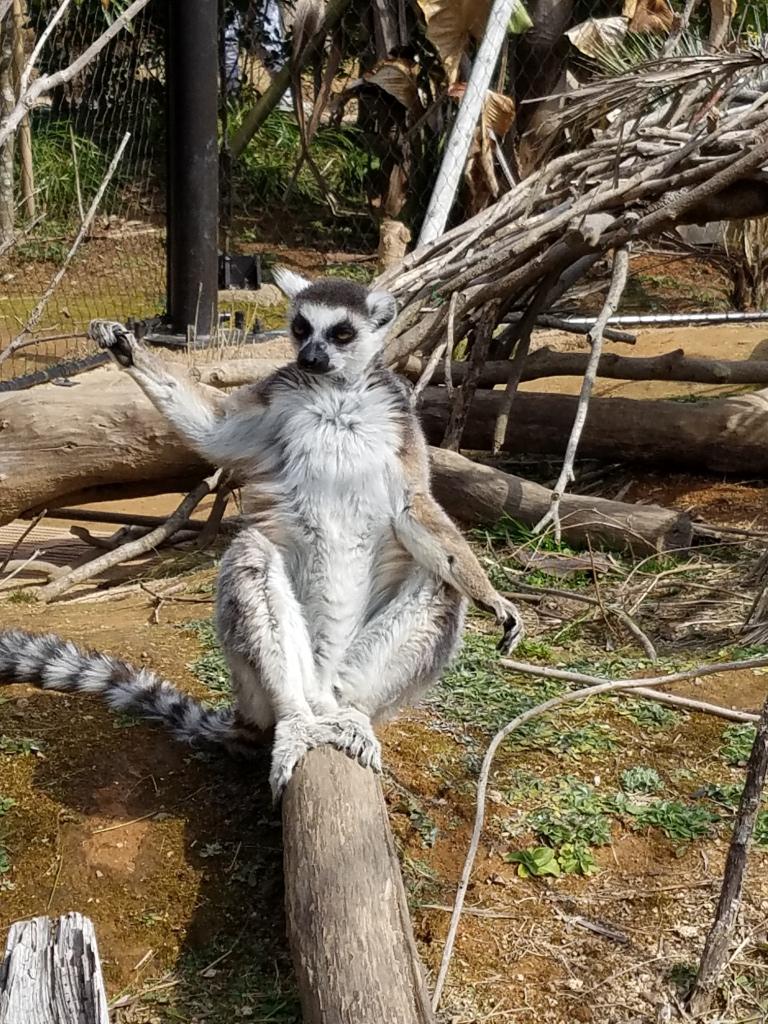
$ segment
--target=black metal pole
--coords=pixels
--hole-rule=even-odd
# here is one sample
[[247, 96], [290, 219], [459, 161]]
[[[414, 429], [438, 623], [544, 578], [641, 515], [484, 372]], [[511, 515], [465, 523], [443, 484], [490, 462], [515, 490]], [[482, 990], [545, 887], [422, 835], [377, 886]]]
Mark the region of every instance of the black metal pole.
[[171, 330], [184, 336], [192, 326], [199, 341], [204, 342], [214, 331], [217, 323], [219, 198], [217, 122], [218, 106], [218, 0], [168, 0], [167, 66], [168, 170], [167, 203], [167, 287], [168, 315]]

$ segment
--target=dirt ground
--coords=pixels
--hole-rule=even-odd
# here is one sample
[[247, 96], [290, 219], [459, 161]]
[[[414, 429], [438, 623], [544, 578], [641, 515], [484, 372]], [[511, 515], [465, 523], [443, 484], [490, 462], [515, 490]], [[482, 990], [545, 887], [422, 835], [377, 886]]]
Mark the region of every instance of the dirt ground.
[[[440, 1020], [457, 1024], [594, 1021], [621, 1024], [670, 1020], [691, 977], [716, 903], [732, 814], [733, 792], [743, 775], [728, 721], [705, 715], [647, 712], [660, 705], [605, 700], [568, 708], [505, 743], [495, 763], [484, 832], [445, 994]], [[265, 787], [267, 761], [243, 765], [188, 750], [153, 728], [107, 712], [95, 699], [52, 694], [14, 685], [0, 697], [0, 922], [77, 909], [94, 919], [115, 1019], [140, 1024], [228, 1024], [233, 1020], [297, 1022], [298, 1012], [283, 927], [280, 826]], [[502, 672], [487, 636], [488, 620], [473, 616], [463, 657], [432, 697], [382, 730], [386, 770], [383, 781], [401, 858], [419, 949], [434, 982], [471, 827], [478, 766], [493, 731], [525, 707], [553, 694], [546, 683]], [[14, 596], [0, 602], [2, 625], [51, 631], [155, 670], [201, 698], [226, 699], [209, 633], [195, 623], [210, 618], [215, 559], [165, 559], [141, 567], [147, 590], [127, 591], [114, 600], [83, 603], [79, 596], [44, 608]], [[621, 600], [658, 646], [661, 670], [765, 652], [766, 646], [740, 644], [732, 626], [745, 618], [755, 590], [750, 578], [762, 542], [739, 539], [640, 566], [616, 558], [599, 583], [604, 593]], [[524, 608], [529, 634], [521, 658], [609, 675], [649, 674], [652, 670], [633, 638], [573, 602], [550, 599]], [[754, 849], [735, 951], [716, 1010], [703, 1019], [730, 1023], [768, 1020], [768, 845]], [[671, 504], [718, 524], [768, 531], [768, 488], [765, 481], [736, 481], [630, 469], [629, 499]], [[728, 358], [768, 357], [768, 326], [643, 331], [631, 354], [652, 355], [682, 346], [690, 353]], [[768, 678], [760, 668], [693, 680], [673, 692], [755, 712], [765, 698]], [[587, 851], [586, 872], [521, 878], [517, 854], [541, 847]], [[489, 569], [502, 574], [520, 571], [515, 555], [532, 540], [496, 530], [471, 537]], [[601, 393], [656, 397], [684, 393], [678, 386], [605, 381]], [[551, 578], [532, 572], [528, 581], [594, 595], [595, 580], [587, 573]], [[136, 512], [163, 514], [179, 499], [168, 496], [131, 505]], [[652, 768], [656, 787], [639, 795], [627, 779]], [[183, 569], [187, 585], [158, 604], [155, 598]], [[555, 380], [546, 389], [575, 390], [577, 381]], [[618, 482], [609, 474], [601, 485], [610, 491]]]

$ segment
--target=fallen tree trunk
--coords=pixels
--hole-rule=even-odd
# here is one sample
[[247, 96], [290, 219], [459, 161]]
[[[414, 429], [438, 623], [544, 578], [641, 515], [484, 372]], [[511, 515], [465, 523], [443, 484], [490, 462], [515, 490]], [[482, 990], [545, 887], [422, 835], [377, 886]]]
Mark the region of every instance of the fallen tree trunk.
[[324, 746], [310, 752], [301, 763], [288, 786], [282, 805], [287, 928], [305, 1024], [428, 1024], [435, 1021], [414, 939], [400, 869], [381, 788], [376, 776], [337, 751]]
[[[579, 447], [579, 457], [679, 466], [687, 469], [758, 475], [768, 473], [768, 390], [747, 395], [698, 402], [612, 398], [592, 399]], [[576, 411], [577, 397], [563, 395], [520, 392], [516, 397], [503, 448], [505, 452], [560, 456], [564, 451]], [[465, 450], [490, 451], [497, 411], [503, 398], [503, 392], [489, 391], [476, 393], [462, 438]], [[441, 438], [451, 410], [444, 389], [427, 387], [420, 412], [428, 438]]]
[[[474, 525], [499, 521], [504, 515], [526, 524], [534, 525], [550, 509], [552, 492], [547, 488], [516, 476], [474, 463], [455, 452], [435, 447], [432, 451], [433, 489], [438, 501], [466, 524]], [[684, 513], [649, 505], [633, 505], [566, 493], [559, 504], [564, 538], [571, 544], [584, 545], [588, 538], [592, 545], [620, 550], [629, 547], [638, 552], [686, 548], [693, 542], [693, 528], [691, 518]]]
[[[84, 501], [108, 500], [118, 495], [135, 497], [163, 490], [163, 481], [173, 478], [173, 488], [185, 490], [195, 486], [211, 470], [183, 445], [131, 380], [111, 367], [90, 372], [79, 379], [78, 387], [65, 389], [43, 384], [32, 391], [0, 394], [0, 523], [8, 522], [33, 509]], [[458, 520], [494, 522], [504, 513], [532, 526], [550, 502], [550, 491], [520, 478], [479, 467], [457, 454], [450, 463], [442, 451], [435, 451], [434, 482], [446, 510]], [[641, 513], [636, 506], [594, 498], [573, 497], [564, 535], [576, 544], [589, 533], [595, 541], [614, 548], [632, 546], [639, 550], [685, 546], [691, 524], [677, 513], [643, 506]], [[462, 472], [471, 475], [475, 485], [483, 491], [470, 503], [459, 485]], [[430, 399], [427, 423], [440, 417], [439, 404]], [[588, 532], [588, 509], [593, 520]], [[472, 422], [467, 433], [474, 434]]]
[[[673, 381], [722, 385], [749, 385], [768, 384], [768, 360], [718, 360], [686, 355], [681, 348], [658, 356], [648, 357], [625, 356], [612, 353], [603, 353], [598, 364], [597, 378], [633, 381]], [[559, 352], [546, 346], [528, 354], [520, 380], [527, 381], [550, 377], [583, 376], [589, 356], [589, 352]], [[507, 360], [487, 362], [480, 372], [479, 387], [491, 387], [507, 383], [510, 377], [512, 363]], [[428, 360], [413, 356], [408, 359], [403, 372], [410, 380], [418, 380]], [[452, 365], [452, 379], [455, 384], [463, 383], [469, 363], [455, 361]], [[438, 367], [434, 372], [431, 383], [441, 385], [444, 375], [443, 367]]]

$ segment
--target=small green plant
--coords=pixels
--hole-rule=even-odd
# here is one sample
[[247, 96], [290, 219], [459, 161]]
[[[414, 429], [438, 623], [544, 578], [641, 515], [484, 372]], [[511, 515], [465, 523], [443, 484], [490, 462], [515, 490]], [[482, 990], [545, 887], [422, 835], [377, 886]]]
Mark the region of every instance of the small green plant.
[[707, 783], [693, 795], [705, 797], [713, 801], [730, 810], [735, 810], [738, 805], [743, 789], [743, 785], [738, 783]]
[[[0, 875], [6, 874], [11, 869], [10, 857], [8, 849], [4, 841], [4, 837], [0, 833]], [[3, 817], [12, 807], [16, 805], [16, 801], [13, 798], [0, 796], [0, 817]]]
[[688, 805], [678, 801], [667, 801], [659, 800], [644, 806], [626, 805], [626, 812], [629, 816], [633, 827], [638, 830], [649, 827], [659, 828], [671, 841], [684, 842], [712, 835], [722, 818], [705, 807]]
[[597, 865], [590, 849], [582, 843], [565, 843], [559, 850], [557, 855], [559, 865], [563, 873], [567, 875], [579, 875], [590, 876], [598, 871]]
[[661, 730], [673, 726], [679, 722], [681, 717], [679, 713], [655, 701], [643, 701], [630, 698], [617, 703], [616, 708], [617, 713], [629, 718], [637, 724], [648, 730]]
[[0, 754], [19, 755], [40, 754], [42, 747], [39, 741], [29, 738], [14, 738], [3, 735], [0, 735]]
[[752, 749], [756, 733], [755, 727], [750, 724], [737, 724], [726, 727], [722, 734], [722, 745], [720, 749], [720, 754], [727, 763], [734, 766], [742, 766], [746, 764]]
[[582, 727], [560, 733], [556, 741], [557, 748], [577, 758], [585, 754], [593, 754], [615, 750], [618, 744], [615, 735], [609, 726], [596, 723], [591, 723]]
[[546, 845], [526, 850], [511, 852], [504, 855], [506, 862], [518, 864], [517, 873], [521, 878], [540, 877], [549, 875], [558, 877], [562, 873], [554, 850]]
[[580, 842], [587, 845], [603, 845], [610, 842], [611, 834], [610, 818], [600, 812], [587, 812], [583, 810], [564, 810], [549, 808], [543, 808], [531, 813], [528, 818], [529, 825], [540, 838], [550, 841], [555, 847], [568, 843]]
[[663, 783], [657, 771], [651, 767], [635, 766], [622, 772], [621, 779], [621, 785], [624, 792], [633, 793], [654, 794], [663, 788]]
[[211, 620], [198, 620], [185, 623], [184, 629], [194, 633], [197, 637], [203, 650], [203, 654], [190, 664], [189, 668], [202, 683], [217, 692], [229, 693], [231, 689], [231, 684], [229, 671], [217, 639], [215, 628]]

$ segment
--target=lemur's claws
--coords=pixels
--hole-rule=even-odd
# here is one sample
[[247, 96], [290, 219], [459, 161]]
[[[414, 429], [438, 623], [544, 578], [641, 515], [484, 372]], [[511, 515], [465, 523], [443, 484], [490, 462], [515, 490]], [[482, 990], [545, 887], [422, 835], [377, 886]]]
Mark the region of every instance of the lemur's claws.
[[126, 368], [134, 364], [133, 351], [136, 342], [134, 337], [121, 323], [105, 320], [94, 320], [89, 323], [88, 334], [89, 338], [96, 341], [100, 348], [106, 349], [119, 365]]

